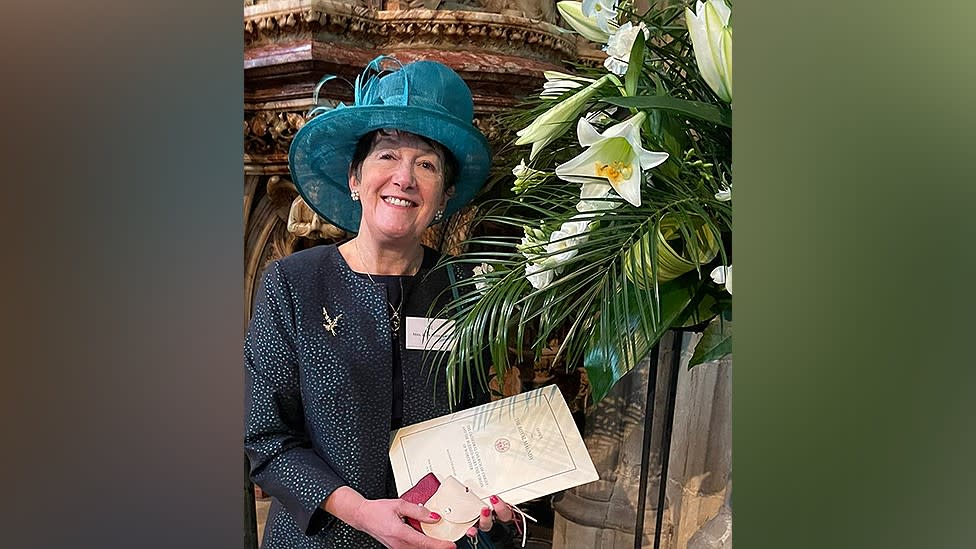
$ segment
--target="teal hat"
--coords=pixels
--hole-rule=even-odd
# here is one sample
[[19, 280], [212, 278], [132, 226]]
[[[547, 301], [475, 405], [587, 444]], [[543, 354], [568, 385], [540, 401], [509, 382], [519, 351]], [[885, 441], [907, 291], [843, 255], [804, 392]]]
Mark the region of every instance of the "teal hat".
[[[334, 108], [317, 107], [310, 111], [311, 118], [294, 136], [289, 152], [289, 168], [297, 189], [307, 204], [323, 218], [346, 231], [358, 232], [362, 212], [360, 202], [351, 200], [348, 182], [348, 172], [357, 143], [362, 136], [379, 129], [394, 129], [411, 133], [436, 141], [452, 153], [458, 166], [455, 182], [455, 194], [447, 203], [444, 213], [445, 220], [474, 198], [488, 176], [491, 160], [491, 152], [486, 138], [473, 124], [473, 103], [470, 90], [458, 74], [443, 64], [431, 61], [419, 61], [401, 65], [395, 70], [379, 69], [384, 60], [400, 61], [382, 55], [373, 60], [356, 80], [354, 88], [354, 105], [348, 106], [341, 104]], [[315, 92], [316, 103], [319, 88], [334, 77], [323, 78]]]

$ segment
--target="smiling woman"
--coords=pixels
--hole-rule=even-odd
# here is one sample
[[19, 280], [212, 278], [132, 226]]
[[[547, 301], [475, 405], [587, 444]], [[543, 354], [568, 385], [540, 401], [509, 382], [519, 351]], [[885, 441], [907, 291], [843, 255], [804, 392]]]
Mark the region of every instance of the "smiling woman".
[[[425, 508], [398, 498], [387, 455], [390, 430], [452, 412], [445, 383], [430, 371], [443, 353], [407, 342], [405, 327], [407, 315], [423, 320], [449, 302], [451, 282], [473, 275], [459, 266], [438, 266], [439, 253], [420, 244], [425, 229], [466, 205], [486, 180], [491, 156], [485, 137], [472, 125], [473, 107], [470, 90], [456, 73], [442, 64], [422, 60], [391, 71], [378, 57], [357, 81], [356, 104], [333, 109], [313, 109], [314, 117], [294, 136], [289, 156], [290, 169], [299, 192], [310, 208], [329, 222], [357, 236], [343, 244], [312, 247], [270, 264], [263, 278], [245, 344], [246, 414], [245, 445], [253, 481], [272, 497], [262, 548], [452, 548], [454, 543], [427, 537], [404, 523], [408, 517], [431, 525], [442, 519]], [[512, 509], [493, 495], [485, 502], [478, 525], [468, 532], [480, 547], [492, 547], [491, 538], [509, 533], [493, 521], [510, 522]], [[459, 406], [466, 407], [488, 401], [486, 386], [471, 386]]]
[[[448, 200], [453, 192], [453, 181], [446, 177], [455, 171], [446, 167], [455, 163], [452, 154], [438, 143], [411, 133], [385, 129], [370, 133], [360, 139], [350, 168], [349, 187], [351, 193], [358, 193], [363, 211], [358, 240], [366, 241], [380, 249], [389, 245], [399, 248], [399, 241], [403, 239], [419, 241], [423, 232], [431, 223], [440, 221]], [[399, 274], [397, 265], [383, 264], [383, 274]]]

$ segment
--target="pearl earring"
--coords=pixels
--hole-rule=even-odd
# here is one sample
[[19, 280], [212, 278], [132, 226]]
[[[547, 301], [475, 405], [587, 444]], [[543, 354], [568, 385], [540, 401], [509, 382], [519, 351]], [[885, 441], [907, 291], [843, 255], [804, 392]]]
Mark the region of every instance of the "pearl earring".
[[444, 211], [440, 209], [436, 211], [434, 218], [434, 222], [439, 222], [443, 219]]
[[359, 201], [360, 199], [360, 192], [357, 190], [352, 190], [350, 194], [352, 201]]

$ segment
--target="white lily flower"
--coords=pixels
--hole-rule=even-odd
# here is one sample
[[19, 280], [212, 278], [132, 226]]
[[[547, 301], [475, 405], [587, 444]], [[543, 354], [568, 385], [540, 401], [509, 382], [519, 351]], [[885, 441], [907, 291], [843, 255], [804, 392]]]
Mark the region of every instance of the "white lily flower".
[[526, 278], [535, 289], [544, 289], [550, 285], [555, 275], [554, 270], [548, 263], [531, 263], [526, 266]]
[[581, 2], [577, 1], [564, 0], [556, 3], [557, 9], [567, 23], [577, 32], [589, 40], [601, 44], [605, 44], [609, 38], [611, 32], [617, 30], [617, 25], [608, 21], [606, 30], [602, 29], [598, 23], [596, 17], [584, 15]]
[[696, 5], [696, 11], [692, 12], [689, 8], [685, 7], [685, 18], [698, 66], [704, 80], [721, 99], [727, 102], [732, 103], [732, 29], [729, 25], [731, 10], [723, 0], [709, 0], [704, 3], [699, 0]]
[[595, 18], [597, 26], [604, 32], [611, 32], [609, 25], [615, 23], [617, 3], [617, 0], [582, 0], [582, 14], [587, 17], [591, 17]]
[[593, 183], [593, 178], [605, 178], [617, 193], [634, 206], [639, 206], [641, 202], [640, 190], [641, 172], [663, 163], [668, 157], [668, 153], [649, 151], [641, 146], [640, 127], [646, 117], [645, 112], [640, 112], [627, 120], [609, 128], [601, 134], [585, 119], [581, 118], [577, 126], [578, 138], [581, 145], [589, 148], [581, 154], [556, 168], [556, 175], [567, 181], [585, 184]]
[[604, 49], [609, 56], [604, 62], [604, 66], [613, 73], [619, 75], [624, 75], [628, 69], [630, 55], [639, 32], [643, 32], [645, 39], [649, 38], [649, 31], [642, 22], [635, 28], [631, 22], [627, 22], [611, 35]]
[[601, 200], [608, 197], [617, 196], [610, 184], [592, 180], [582, 184], [581, 191], [581, 199], [576, 206], [577, 211], [581, 213], [586, 213], [596, 211], [613, 209], [621, 205], [620, 201], [606, 200]]
[[732, 265], [727, 266], [729, 267], [721, 266], [716, 267], [710, 274], [711, 277], [716, 284], [720, 285], [724, 285], [726, 290], [732, 295]]
[[731, 186], [722, 189], [714, 195], [717, 200], [725, 202], [731, 200]]
[[483, 263], [473, 268], [474, 277], [479, 280], [475, 282], [475, 286], [478, 291], [483, 291], [488, 287], [487, 278], [487, 274], [493, 272], [494, 272], [494, 267], [490, 264], [483, 262]]
[[542, 97], [559, 97], [564, 93], [571, 90], [581, 88], [584, 84], [570, 80], [560, 80], [556, 81], [548, 81], [543, 84], [543, 90], [539, 95]]
[[585, 84], [593, 83], [596, 79], [576, 76], [556, 71], [543, 71], [546, 81], [543, 85], [543, 90], [540, 94], [541, 97], [557, 97], [570, 90], [581, 88]]
[[580, 219], [582, 216], [576, 215], [569, 221], [563, 223], [560, 228], [551, 234], [549, 242], [545, 247], [546, 251], [552, 255], [549, 259], [557, 264], [564, 263], [573, 257], [578, 254], [578, 249], [569, 249], [579, 245], [585, 242], [587, 238], [587, 233], [590, 223], [589, 219]]
[[608, 74], [595, 81], [572, 96], [555, 105], [537, 118], [528, 126], [517, 132], [518, 138], [514, 145], [521, 145], [532, 144], [530, 159], [534, 158], [544, 147], [567, 131], [570, 127], [571, 121], [576, 120], [584, 109], [588, 100], [594, 95], [600, 87], [612, 77]]

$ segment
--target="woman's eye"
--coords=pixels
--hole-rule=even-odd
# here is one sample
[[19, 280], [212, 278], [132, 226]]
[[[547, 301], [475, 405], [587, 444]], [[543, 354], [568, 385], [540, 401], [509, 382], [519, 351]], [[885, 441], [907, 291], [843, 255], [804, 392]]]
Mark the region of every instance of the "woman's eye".
[[378, 158], [381, 159], [386, 160], [393, 159], [395, 158], [392, 152], [383, 152], [379, 154]]
[[427, 161], [421, 161], [421, 166], [425, 169], [433, 171], [436, 171], [436, 166], [433, 162]]

